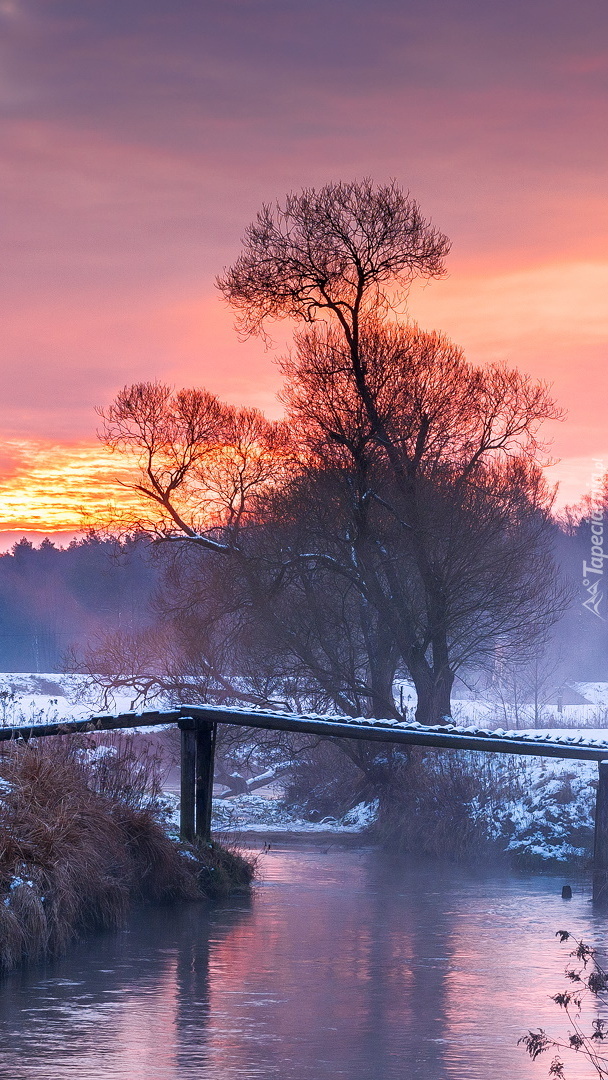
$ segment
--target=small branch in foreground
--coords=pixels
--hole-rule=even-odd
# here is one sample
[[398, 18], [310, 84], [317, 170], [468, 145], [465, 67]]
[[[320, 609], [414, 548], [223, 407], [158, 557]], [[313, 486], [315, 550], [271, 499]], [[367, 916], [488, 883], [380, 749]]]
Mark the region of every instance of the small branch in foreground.
[[560, 930], [555, 933], [562, 943], [569, 940], [575, 943], [575, 947], [568, 955], [575, 962], [567, 966], [564, 973], [573, 988], [552, 996], [552, 1000], [564, 1011], [571, 1027], [567, 1041], [552, 1039], [542, 1028], [535, 1031], [529, 1030], [527, 1034], [518, 1040], [518, 1045], [523, 1045], [533, 1061], [550, 1049], [558, 1052], [551, 1062], [548, 1075], [559, 1080], [566, 1080], [565, 1065], [560, 1055], [562, 1050], [571, 1050], [584, 1056], [600, 1078], [608, 1078], [608, 1058], [600, 1053], [600, 1048], [608, 1036], [608, 1021], [597, 1018], [592, 1021], [590, 1031], [584, 1027], [581, 1015], [585, 1003], [590, 1002], [596, 1007], [608, 1005], [608, 974], [598, 962], [596, 950], [571, 935], [568, 931]]

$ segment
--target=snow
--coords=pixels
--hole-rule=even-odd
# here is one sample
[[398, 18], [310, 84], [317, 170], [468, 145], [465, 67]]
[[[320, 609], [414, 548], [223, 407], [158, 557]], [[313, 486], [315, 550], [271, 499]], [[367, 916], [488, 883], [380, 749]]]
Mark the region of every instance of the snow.
[[528, 862], [563, 864], [576, 860], [583, 860], [589, 857], [593, 831], [597, 768], [594, 763], [568, 760], [530, 758], [518, 763], [520, 793], [494, 808], [489, 833], [504, 846], [506, 851]]
[[[88, 718], [98, 709], [87, 693], [87, 679], [83, 675], [59, 673], [0, 673], [0, 726], [53, 723], [66, 720]], [[136, 694], [114, 694], [110, 704], [112, 712], [130, 712]]]
[[34, 881], [24, 879], [17, 875], [11, 879], [9, 887], [11, 891], [21, 886], [25, 886], [27, 887], [34, 888]]
[[574, 689], [588, 700], [592, 705], [601, 706], [608, 709], [608, 682], [573, 682], [572, 685]]
[[[242, 834], [268, 832], [290, 834], [324, 834], [329, 833], [346, 835], [361, 833], [375, 819], [378, 803], [360, 803], [341, 818], [329, 817], [314, 823], [303, 819], [282, 806], [279, 799], [249, 793], [226, 799], [213, 799], [212, 828], [215, 833]], [[179, 797], [165, 793], [165, 818], [169, 826], [175, 829], [179, 823]]]
[[[479, 737], [495, 734], [520, 738], [543, 740], [573, 738], [572, 730], [576, 729], [579, 740], [595, 737], [601, 742], [608, 741], [608, 683], [573, 683], [578, 694], [585, 697], [584, 703], [563, 706], [560, 714], [548, 706], [540, 710], [538, 727], [533, 727], [533, 706], [516, 706], [480, 699], [454, 700], [452, 722], [432, 729], [449, 734], [466, 733]], [[74, 674], [40, 673], [0, 673], [0, 725], [10, 726], [50, 723], [99, 715], [99, 702], [88, 689], [86, 676]], [[425, 729], [413, 719], [413, 688], [406, 685], [407, 717], [404, 721], [307, 715], [319, 724], [347, 722], [351, 725], [368, 725], [416, 731]], [[116, 693], [107, 704], [106, 712], [110, 714], [134, 712], [135, 694]], [[230, 707], [233, 713], [243, 713], [244, 719], [253, 713], [270, 711], [246, 707]], [[161, 708], [167, 704], [157, 700], [148, 702], [146, 708]]]
[[269, 799], [253, 794], [244, 794], [225, 800], [214, 800], [212, 824], [215, 831], [224, 832], [251, 832], [268, 831], [289, 833], [300, 832], [310, 833], [343, 832], [359, 832], [364, 826], [355, 819], [348, 822], [329, 817], [314, 823], [304, 820], [283, 807], [277, 799]]
[[[53, 722], [60, 720], [85, 718], [100, 711], [94, 690], [88, 691], [86, 677], [78, 674], [52, 673], [12, 673], [0, 673], [0, 723], [6, 725]], [[534, 707], [528, 704], [518, 706], [491, 698], [488, 694], [474, 695], [456, 684], [452, 719], [456, 729], [508, 730], [520, 733], [520, 729], [532, 729], [534, 724]], [[543, 729], [563, 727], [600, 730], [608, 727], [608, 682], [573, 682], [570, 687], [585, 700], [574, 704], [562, 704], [561, 709], [555, 704], [543, 704], [538, 711], [538, 726]], [[402, 701], [407, 714], [404, 718], [410, 727], [419, 727], [414, 718], [416, 703], [415, 689], [411, 683], [400, 681], [395, 684], [395, 699], [398, 704]], [[113, 693], [104, 710], [111, 713], [124, 713], [133, 710], [135, 694], [125, 690]], [[148, 702], [147, 708], [163, 707], [163, 702], [157, 699]], [[360, 716], [349, 721], [353, 724], [370, 723]], [[395, 727], [397, 721], [381, 720], [375, 722]], [[246, 706], [243, 711], [253, 711]]]
[[[18, 888], [23, 887], [34, 889], [35, 886], [33, 881], [23, 878], [18, 875], [14, 875], [11, 879], [9, 885], [9, 890], [12, 892]], [[10, 907], [11, 899], [10, 894], [3, 899], [4, 906]]]

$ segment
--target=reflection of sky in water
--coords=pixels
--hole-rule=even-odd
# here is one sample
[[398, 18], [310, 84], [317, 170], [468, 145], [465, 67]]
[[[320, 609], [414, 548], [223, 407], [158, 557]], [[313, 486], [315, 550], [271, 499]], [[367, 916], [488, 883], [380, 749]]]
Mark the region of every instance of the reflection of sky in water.
[[[66, 958], [41, 970], [11, 974], [0, 990], [0, 1076], [18, 1080], [98, 1080], [334, 1080], [530, 1080], [546, 1076], [550, 1058], [531, 1063], [515, 1041], [530, 1026], [559, 1032], [559, 1012], [548, 996], [562, 988], [566, 948], [555, 943], [554, 930], [565, 927], [591, 941], [602, 935], [603, 921], [594, 922], [588, 898], [580, 893], [567, 905], [560, 899], [560, 880], [487, 875], [462, 870], [397, 866], [373, 853], [310, 848], [272, 852], [263, 860], [263, 880], [251, 901], [242, 898], [214, 910], [202, 905], [137, 913], [124, 933], [103, 936], [73, 949]], [[574, 1058], [569, 1064], [569, 1080], [587, 1080], [584, 1062]]]

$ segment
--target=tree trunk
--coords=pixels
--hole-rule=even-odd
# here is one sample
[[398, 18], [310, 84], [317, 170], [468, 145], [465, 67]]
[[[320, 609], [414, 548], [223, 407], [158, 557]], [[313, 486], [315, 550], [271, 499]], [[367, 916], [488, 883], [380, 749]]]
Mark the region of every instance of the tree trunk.
[[434, 716], [432, 723], [446, 723], [451, 721], [451, 692], [455, 675], [449, 670], [444, 670], [438, 677], [433, 690], [433, 699], [432, 708]]
[[401, 719], [400, 713], [395, 704], [393, 694], [393, 686], [395, 675], [395, 664], [390, 664], [390, 671], [386, 670], [380, 673], [376, 670], [371, 672], [371, 693], [369, 698], [370, 706], [370, 716], [381, 719]]
[[431, 668], [425, 658], [418, 658], [408, 665], [416, 689], [417, 697], [416, 719], [420, 724], [431, 725], [447, 723], [451, 721], [451, 692], [455, 675], [446, 666], [436, 672]]

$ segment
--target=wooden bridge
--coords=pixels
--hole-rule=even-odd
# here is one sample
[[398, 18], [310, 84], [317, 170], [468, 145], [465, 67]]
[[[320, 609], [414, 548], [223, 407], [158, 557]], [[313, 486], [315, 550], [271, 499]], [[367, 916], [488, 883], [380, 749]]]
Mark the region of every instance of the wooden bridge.
[[81, 720], [0, 728], [0, 740], [25, 740], [54, 735], [107, 731], [176, 724], [181, 732], [180, 832], [183, 839], [189, 841], [208, 841], [210, 836], [215, 744], [218, 723], [313, 734], [334, 738], [347, 738], [415, 746], [579, 760], [596, 761], [598, 765], [594, 846], [594, 899], [608, 898], [608, 743], [571, 735], [557, 736], [552, 733], [493, 730], [451, 725], [424, 726], [416, 722], [308, 714], [291, 714], [286, 712], [232, 707], [183, 705], [165, 710], [104, 714]]

